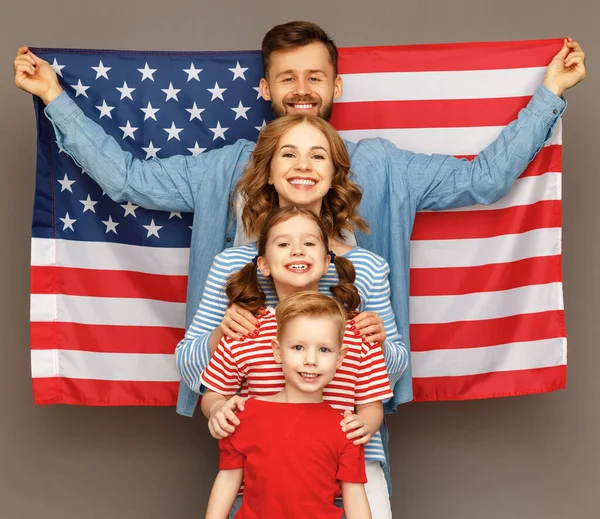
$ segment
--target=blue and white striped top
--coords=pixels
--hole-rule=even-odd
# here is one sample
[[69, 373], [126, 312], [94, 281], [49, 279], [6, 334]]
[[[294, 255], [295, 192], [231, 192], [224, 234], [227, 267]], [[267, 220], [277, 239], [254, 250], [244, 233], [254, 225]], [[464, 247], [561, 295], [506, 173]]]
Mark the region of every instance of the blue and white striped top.
[[[209, 342], [211, 334], [221, 322], [229, 303], [224, 290], [228, 277], [248, 264], [257, 253], [256, 243], [251, 243], [246, 245], [227, 249], [216, 256], [210, 270], [200, 304], [183, 340], [178, 345], [175, 351], [177, 366], [183, 381], [193, 390], [202, 394], [205, 390], [200, 381], [201, 374], [208, 364], [211, 354]], [[387, 338], [382, 347], [390, 383], [393, 388], [408, 365], [408, 353], [399, 334], [390, 302], [389, 265], [382, 257], [359, 247], [354, 247], [343, 256], [352, 262], [356, 271], [355, 285], [359, 292], [361, 299], [359, 311], [376, 311], [384, 321]], [[365, 458], [370, 461], [386, 462], [380, 433], [378, 430], [365, 449]], [[264, 276], [258, 271], [259, 281], [266, 295], [266, 304], [274, 307], [277, 303], [277, 298], [272, 281]], [[320, 279], [319, 292], [330, 294], [329, 287], [338, 283], [338, 278], [335, 266], [331, 264], [327, 273]]]

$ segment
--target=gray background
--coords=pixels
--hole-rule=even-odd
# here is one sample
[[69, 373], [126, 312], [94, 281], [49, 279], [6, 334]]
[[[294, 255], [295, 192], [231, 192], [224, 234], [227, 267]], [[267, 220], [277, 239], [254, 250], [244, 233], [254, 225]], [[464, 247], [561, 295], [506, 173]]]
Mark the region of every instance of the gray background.
[[31, 0], [27, 3], [5, 2], [1, 10], [0, 139], [1, 156], [0, 219], [3, 240], [0, 261], [1, 310], [0, 315], [0, 519], [59, 518], [202, 518], [217, 464], [217, 446], [208, 435], [203, 417], [188, 419], [176, 415], [173, 408], [87, 408], [71, 406], [34, 406], [31, 393], [28, 339], [29, 241], [35, 159], [35, 129], [31, 98], [13, 87], [12, 62], [17, 46], [179, 50], [255, 49], [270, 26], [294, 19], [309, 19], [322, 25], [341, 46], [348, 46], [575, 37], [588, 53], [589, 79], [567, 94], [569, 104], [564, 127], [564, 275], [569, 345], [568, 389], [559, 393], [488, 401], [405, 405], [389, 420], [394, 488], [393, 507], [395, 518], [578, 519], [600, 517], [597, 490], [600, 483], [600, 393], [595, 376], [600, 358], [596, 340], [600, 305], [598, 301], [600, 250], [597, 236], [599, 179], [593, 153], [598, 150], [598, 107], [600, 44], [597, 25], [600, 13], [598, 0], [569, 3], [557, 0], [467, 0], [439, 1], [329, 0], [294, 2], [274, 1], [104, 0], [100, 2]]

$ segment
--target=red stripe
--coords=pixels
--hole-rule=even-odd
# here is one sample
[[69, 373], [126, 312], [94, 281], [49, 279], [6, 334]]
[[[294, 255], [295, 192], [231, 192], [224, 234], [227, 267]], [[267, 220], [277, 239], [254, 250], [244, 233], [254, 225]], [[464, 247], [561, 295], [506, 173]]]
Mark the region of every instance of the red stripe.
[[161, 327], [124, 326], [96, 325], [62, 322], [30, 322], [30, 337], [31, 349], [57, 349], [111, 353], [137, 353], [160, 354], [173, 354], [177, 344], [184, 336], [184, 329]]
[[372, 47], [352, 47], [339, 50], [339, 74], [391, 72], [448, 71], [506, 69], [546, 66], [563, 45], [563, 39], [551, 39], [547, 40], [502, 42], [461, 43]]
[[552, 256], [531, 258], [512, 262], [478, 266], [438, 268], [410, 268], [410, 296], [419, 296], [453, 295], [506, 290], [513, 288], [561, 281], [561, 259], [559, 255]]
[[429, 324], [410, 324], [411, 351], [420, 352], [443, 349], [468, 348], [491, 346], [516, 342], [540, 340], [562, 337], [566, 337], [566, 333], [563, 310], [551, 311], [518, 315], [494, 319], [484, 320]]
[[68, 267], [46, 266], [31, 266], [31, 292], [35, 294], [51, 294], [56, 293], [79, 296], [134, 298], [141, 298], [173, 302], [186, 302], [187, 276], [149, 274], [129, 271], [84, 269]]
[[414, 401], [464, 400], [515, 396], [555, 391], [566, 387], [566, 365], [553, 367], [515, 371], [496, 372], [479, 375], [451, 377], [417, 378], [413, 379]]
[[417, 214], [411, 237], [411, 240], [437, 240], [485, 238], [511, 234], [519, 234], [536, 229], [547, 228], [559, 228], [561, 224], [561, 200], [549, 200], [527, 205], [494, 210], [477, 210], [458, 212], [422, 212]]
[[506, 126], [517, 117], [519, 111], [527, 105], [532, 96], [504, 98], [452, 100], [384, 101], [337, 103], [331, 121], [332, 125], [339, 131], [347, 130], [413, 128], [459, 128], [489, 126]]
[[69, 404], [95, 406], [175, 406], [177, 401], [179, 382], [147, 382], [113, 381], [81, 379], [71, 379], [59, 377], [51, 378], [36, 378], [32, 379], [35, 404]]

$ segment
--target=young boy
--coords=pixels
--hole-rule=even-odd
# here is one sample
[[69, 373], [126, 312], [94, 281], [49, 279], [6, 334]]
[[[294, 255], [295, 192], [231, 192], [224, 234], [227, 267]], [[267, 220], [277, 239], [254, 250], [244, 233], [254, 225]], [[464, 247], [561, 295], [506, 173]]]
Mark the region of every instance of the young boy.
[[[301, 292], [288, 298], [277, 307], [277, 339], [273, 339], [273, 351], [276, 361], [281, 364], [285, 378], [284, 389], [271, 397], [251, 398], [242, 405], [238, 416], [240, 423], [233, 434], [220, 441], [220, 471], [213, 486], [205, 519], [225, 519], [244, 480], [244, 501], [235, 519], [311, 518], [316, 519], [339, 519], [344, 512], [347, 519], [372, 519], [364, 487], [366, 480], [363, 446], [347, 439], [340, 426], [342, 415], [323, 400], [323, 388], [333, 379], [336, 369], [341, 365], [346, 349], [342, 343], [346, 322], [346, 312], [334, 299], [318, 293]], [[344, 511], [335, 506], [333, 501], [340, 493], [340, 482]]]

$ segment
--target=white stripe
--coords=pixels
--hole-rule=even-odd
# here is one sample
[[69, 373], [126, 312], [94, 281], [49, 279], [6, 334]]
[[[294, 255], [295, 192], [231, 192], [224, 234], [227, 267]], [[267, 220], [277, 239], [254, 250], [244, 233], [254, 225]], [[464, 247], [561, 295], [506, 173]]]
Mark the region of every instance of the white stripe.
[[88, 379], [126, 381], [141, 381], [176, 382], [180, 380], [175, 365], [174, 355], [160, 354], [97, 353], [93, 352], [70, 350], [31, 350], [32, 377], [36, 378], [52, 376], [49, 371], [48, 366], [50, 356], [57, 356], [59, 364], [58, 376], [76, 379]]
[[451, 240], [412, 240], [410, 247], [410, 268], [419, 268], [463, 267], [512, 262], [528, 258], [559, 255], [561, 251], [561, 228], [542, 228], [519, 234], [515, 234], [486, 238]]
[[410, 72], [359, 73], [341, 75], [345, 86], [343, 95], [337, 102], [342, 103], [355, 102], [407, 100], [439, 100], [501, 98], [531, 96], [543, 80], [546, 67], [534, 67], [530, 68], [486, 70]]
[[[159, 301], [146, 299], [124, 298], [108, 298], [80, 296], [31, 294], [31, 322], [45, 322], [52, 321], [88, 324], [138, 326], [161, 326], [179, 328], [184, 328], [185, 322], [185, 304]], [[51, 313], [56, 299], [56, 317]]]
[[[548, 172], [542, 175], [517, 179], [513, 185], [509, 193], [495, 203], [486, 206], [480, 204], [443, 211], [438, 212], [462, 212], [471, 211], [494, 210], [526, 205], [530, 205], [541, 201], [552, 200], [561, 200], [561, 184], [562, 174], [555, 172]], [[422, 211], [425, 212], [433, 212], [431, 211]]]
[[[90, 269], [132, 271], [154, 274], [175, 275], [188, 275], [189, 248], [174, 248], [146, 247], [113, 243], [87, 242], [80, 242], [71, 240], [32, 238], [32, 247], [31, 256], [32, 266], [61, 266]], [[55, 248], [55, 263], [52, 257], [53, 252], [52, 244]]]
[[450, 376], [465, 376], [493, 372], [542, 368], [562, 365], [566, 364], [566, 338], [554, 338], [544, 340], [512, 343], [487, 347], [429, 351], [412, 353], [412, 361], [413, 377], [418, 378]]
[[[379, 137], [389, 140], [399, 148], [412, 151], [417, 153], [459, 155], [476, 155], [495, 140], [504, 128], [504, 126], [487, 126], [485, 127], [445, 128], [378, 129], [345, 130], [338, 133], [345, 139], [352, 142], [357, 142], [361, 139]], [[550, 139], [546, 142], [545, 146], [562, 144], [561, 133], [561, 124], [559, 120]]]
[[410, 323], [415, 324], [429, 324], [491, 319], [530, 313], [558, 310], [563, 310], [562, 291], [562, 283], [557, 282], [545, 284], [527, 286], [503, 291], [444, 296], [410, 296]]
[[46, 378], [58, 376], [60, 375], [58, 361], [58, 350], [41, 350], [33, 349], [30, 354], [31, 358], [31, 366], [32, 378]]

